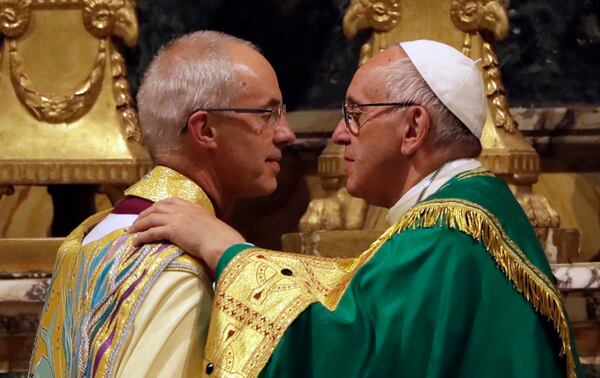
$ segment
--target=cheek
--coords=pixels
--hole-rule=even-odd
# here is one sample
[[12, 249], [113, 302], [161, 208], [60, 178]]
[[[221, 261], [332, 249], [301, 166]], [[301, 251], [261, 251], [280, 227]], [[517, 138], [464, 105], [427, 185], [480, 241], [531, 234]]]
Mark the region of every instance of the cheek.
[[374, 177], [378, 177], [383, 170], [399, 155], [392, 142], [392, 139], [379, 138], [376, 140], [370, 140], [365, 143], [362, 143], [356, 151], [357, 158], [353, 174], [358, 176], [362, 179], [372, 180]]
[[259, 135], [249, 135], [248, 137], [240, 138], [236, 138], [232, 140], [230, 145], [232, 150], [232, 155], [235, 156], [236, 161], [243, 166], [250, 167], [256, 167], [259, 163], [263, 163], [266, 157], [265, 152], [267, 149], [266, 144], [261, 140]]
[[358, 143], [353, 146], [354, 149], [355, 159], [358, 165], [367, 165], [372, 163], [373, 157], [379, 151], [377, 151], [379, 147], [374, 140], [365, 138]]

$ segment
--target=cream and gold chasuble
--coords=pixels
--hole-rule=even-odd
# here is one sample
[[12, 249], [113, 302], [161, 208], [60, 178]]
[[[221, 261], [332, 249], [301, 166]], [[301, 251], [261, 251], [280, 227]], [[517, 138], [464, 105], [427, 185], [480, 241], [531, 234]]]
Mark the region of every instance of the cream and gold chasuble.
[[[136, 249], [132, 245], [133, 236], [122, 229], [116, 230], [98, 240], [82, 246], [83, 237], [109, 213], [103, 212], [90, 217], [71, 233], [60, 247], [50, 289], [39, 326], [30, 368], [30, 375], [42, 377], [91, 377], [181, 375], [196, 374], [201, 360], [203, 345], [189, 345], [204, 342], [212, 296], [212, 287], [202, 265], [176, 246], [165, 243], [148, 244]], [[201, 188], [184, 176], [166, 167], [158, 166], [126, 191], [125, 195], [138, 197], [155, 202], [170, 197], [178, 197], [200, 205], [215, 213], [212, 204]], [[197, 352], [198, 358], [187, 357], [187, 353]], [[169, 371], [161, 370], [169, 364], [173, 365]]]

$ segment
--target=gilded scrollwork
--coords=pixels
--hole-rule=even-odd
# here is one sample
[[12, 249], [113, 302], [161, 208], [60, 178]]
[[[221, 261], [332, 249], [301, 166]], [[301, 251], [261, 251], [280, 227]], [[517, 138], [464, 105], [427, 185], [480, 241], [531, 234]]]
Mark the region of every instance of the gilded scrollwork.
[[451, 5], [450, 16], [455, 25], [460, 29], [466, 32], [475, 32], [479, 30], [483, 16], [483, 5], [481, 1], [471, 0], [464, 1], [454, 0]]
[[400, 3], [396, 0], [370, 1], [363, 1], [362, 2], [365, 7], [365, 15], [370, 25], [374, 30], [381, 31], [386, 31], [390, 30], [397, 25], [400, 17]]
[[93, 69], [86, 79], [74, 90], [67, 94], [44, 93], [36, 90], [28, 76], [23, 69], [22, 61], [19, 55], [15, 38], [7, 40], [9, 52], [11, 78], [16, 95], [21, 102], [37, 119], [50, 123], [59, 123], [75, 121], [85, 114], [94, 104], [100, 91], [105, 67], [108, 40], [104, 39], [100, 40], [98, 51]]
[[83, 9], [82, 15], [84, 24], [87, 30], [93, 35], [98, 38], [106, 38], [112, 34], [114, 23], [114, 13], [112, 8], [111, 10], [111, 0], [87, 0]]
[[505, 9], [500, 0], [453, 0], [451, 4], [450, 15], [451, 19], [456, 27], [462, 31], [468, 33], [473, 33], [477, 32], [491, 35], [485, 39], [492, 39], [498, 41], [505, 39], [507, 37], [509, 28], [508, 17]]
[[343, 29], [345, 34], [348, 38], [352, 38], [361, 30], [369, 28], [374, 30], [372, 38], [362, 46], [360, 56], [360, 65], [375, 54], [389, 47], [386, 35], [387, 32], [395, 28], [399, 22], [401, 17], [400, 0], [352, 0], [343, 20]]
[[503, 40], [508, 34], [509, 26], [507, 12], [500, 0], [453, 0], [450, 9], [450, 17], [455, 26], [465, 34], [462, 50], [465, 54], [470, 55], [473, 35], [478, 34], [483, 39], [482, 64], [487, 95], [489, 100], [489, 107], [493, 122], [495, 126], [504, 128], [508, 133], [515, 133], [517, 126], [510, 114], [505, 89], [503, 85], [497, 57], [494, 50], [493, 42]]
[[135, 11], [135, 3], [131, 0], [83, 0], [84, 7], [82, 13], [84, 25], [91, 34], [98, 38], [106, 38], [112, 36], [116, 36], [122, 39], [127, 46], [133, 46], [137, 42], [139, 31], [137, 17]]
[[16, 38], [22, 35], [27, 30], [31, 16], [30, 5], [30, 0], [0, 0], [0, 33], [10, 38]]

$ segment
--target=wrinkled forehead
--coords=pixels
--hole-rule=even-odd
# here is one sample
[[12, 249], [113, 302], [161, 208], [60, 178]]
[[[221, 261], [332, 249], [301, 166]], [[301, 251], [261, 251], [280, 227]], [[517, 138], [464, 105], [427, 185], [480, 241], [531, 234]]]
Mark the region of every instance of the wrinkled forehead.
[[236, 80], [243, 91], [245, 95], [259, 97], [262, 99], [265, 97], [281, 99], [281, 93], [275, 71], [269, 62], [258, 52], [249, 48], [243, 46], [237, 49], [233, 48], [230, 55], [232, 59], [234, 68], [233, 72], [234, 80]]
[[406, 53], [398, 46], [393, 46], [374, 56], [361, 66], [355, 74], [347, 92], [347, 97], [365, 97], [371, 100], [378, 98], [384, 98], [388, 95], [385, 83], [387, 77], [386, 73], [389, 66], [400, 59], [407, 57]]

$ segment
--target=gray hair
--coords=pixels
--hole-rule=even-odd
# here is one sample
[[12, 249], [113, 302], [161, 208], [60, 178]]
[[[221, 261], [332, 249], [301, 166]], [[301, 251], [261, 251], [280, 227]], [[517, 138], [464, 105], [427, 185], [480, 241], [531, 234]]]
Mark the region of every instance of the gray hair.
[[259, 51], [252, 43], [226, 34], [212, 31], [199, 31], [179, 37], [161, 48], [150, 64], [145, 73], [137, 95], [138, 106], [143, 138], [153, 158], [171, 152], [180, 150], [178, 134], [184, 126], [190, 114], [196, 109], [204, 107], [229, 107], [235, 96], [243, 92], [242, 86], [236, 87], [234, 79], [234, 66], [228, 55], [227, 48], [237, 44]]
[[393, 102], [400, 102], [411, 101], [426, 108], [429, 114], [432, 125], [432, 141], [435, 146], [463, 146], [476, 151], [469, 151], [467, 155], [478, 155], [481, 149], [480, 141], [439, 99], [421, 76], [409, 58], [405, 57], [397, 60], [389, 65], [381, 68], [386, 78], [385, 86]]

